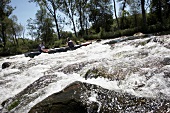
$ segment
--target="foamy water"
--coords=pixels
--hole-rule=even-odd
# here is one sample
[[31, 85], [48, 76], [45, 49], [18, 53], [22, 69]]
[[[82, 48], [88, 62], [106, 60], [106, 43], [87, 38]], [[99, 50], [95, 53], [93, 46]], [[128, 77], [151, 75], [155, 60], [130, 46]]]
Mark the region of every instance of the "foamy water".
[[[150, 37], [143, 39], [138, 39], [119, 43], [112, 45], [104, 45], [105, 41], [106, 42], [110, 40], [101, 41], [100, 43], [94, 42], [90, 45], [82, 47], [76, 50], [61, 53], [49, 54], [43, 53], [40, 55], [33, 58], [26, 57], [23, 55], [18, 55], [6, 58], [0, 58], [0, 65], [5, 62], [13, 62], [9, 68], [3, 69], [0, 68], [0, 104], [7, 99], [14, 96], [20, 92], [25, 88], [40, 78], [46, 75], [56, 75], [57, 82], [54, 82], [30, 95], [30, 97], [35, 95], [42, 94], [40, 96], [18, 111], [17, 112], [23, 113], [28, 112], [30, 108], [47, 97], [52, 94], [60, 91], [70, 84], [76, 81], [80, 81], [98, 85], [104, 88], [111, 90], [126, 92], [136, 96], [145, 97], [151, 97], [156, 98], [160, 96], [160, 95], [169, 99], [170, 91], [170, 78], [164, 76], [164, 72], [170, 72], [170, 65], [165, 65], [159, 66], [161, 61], [165, 58], [170, 56], [170, 50], [163, 45], [170, 43], [170, 39], [166, 37], [170, 37], [169, 35], [165, 36], [165, 44], [161, 44], [157, 42], [152, 41], [144, 45], [140, 45], [139, 43], [154, 37]], [[94, 68], [103, 69], [110, 74], [117, 74], [125, 76], [123, 80], [111, 80], [101, 77], [97, 78], [85, 79], [84, 76], [88, 70]], [[77, 65], [82, 63], [86, 63], [79, 69], [72, 69], [72, 65]], [[93, 94], [89, 99], [89, 101], [95, 101], [97, 95]], [[65, 70], [68, 69], [68, 71], [64, 72]]]

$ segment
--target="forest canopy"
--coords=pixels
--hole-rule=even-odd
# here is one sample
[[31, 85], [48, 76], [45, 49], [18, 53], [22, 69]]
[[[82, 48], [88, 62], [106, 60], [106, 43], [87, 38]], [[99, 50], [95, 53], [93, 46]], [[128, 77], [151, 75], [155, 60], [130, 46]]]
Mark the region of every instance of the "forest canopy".
[[[132, 35], [137, 32], [150, 33], [155, 33], [164, 31], [168, 31], [170, 27], [170, 0], [61, 0], [29, 0], [29, 2], [37, 4], [39, 6], [39, 10], [37, 10], [36, 17], [35, 19], [30, 18], [27, 22], [28, 22], [27, 26], [23, 26], [17, 22], [17, 16], [11, 13], [16, 9], [10, 5], [11, 0], [1, 0], [0, 3], [0, 55], [7, 55], [18, 54], [30, 51], [32, 51], [37, 48], [38, 43], [42, 41], [45, 42], [46, 46], [49, 48], [64, 46], [67, 37], [71, 37], [78, 43], [79, 43], [85, 40], [100, 39], [105, 39], [118, 37], [123, 36]], [[67, 31], [63, 31], [63, 26], [70, 26], [73, 32]], [[29, 30], [29, 35], [33, 38], [29, 40], [25, 35], [25, 29]]]

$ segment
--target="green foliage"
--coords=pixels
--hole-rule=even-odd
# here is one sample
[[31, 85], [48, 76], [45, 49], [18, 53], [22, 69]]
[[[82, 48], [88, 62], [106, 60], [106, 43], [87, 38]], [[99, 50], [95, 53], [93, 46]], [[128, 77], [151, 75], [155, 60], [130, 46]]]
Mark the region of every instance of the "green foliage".
[[0, 56], [6, 56], [20, 54], [31, 51], [36, 51], [38, 47], [39, 43], [38, 42], [27, 39], [23, 39], [19, 38], [18, 41], [18, 45], [16, 45], [13, 43], [9, 41], [6, 43], [6, 47], [5, 48], [1, 48], [0, 51]]
[[15, 101], [12, 103], [10, 103], [12, 104], [8, 106], [8, 111], [9, 111], [13, 109], [19, 105], [21, 103], [17, 100]]
[[136, 33], [136, 32], [140, 32], [136, 29], [138, 28], [131, 28], [133, 29], [129, 29], [121, 30], [121, 36], [130, 36]]
[[158, 32], [167, 31], [169, 28], [170, 30], [170, 24], [163, 25], [159, 23], [154, 25], [148, 26], [146, 33], [154, 33]]
[[99, 31], [100, 38], [104, 37], [105, 31], [101, 26], [100, 29], [100, 33]]
[[106, 32], [104, 36], [103, 35], [102, 39], [109, 39], [119, 37], [121, 36], [121, 32], [118, 30], [119, 31], [111, 32]]
[[73, 33], [68, 31], [60, 31], [61, 40], [62, 39], [66, 39], [68, 37], [73, 37]]
[[63, 44], [64, 46], [63, 41], [62, 39], [59, 40], [55, 41], [54, 44], [54, 48], [58, 48], [62, 46]]
[[95, 2], [91, 0], [89, 4], [89, 22], [92, 22], [92, 26], [98, 34], [100, 32], [100, 28], [101, 26], [104, 30], [105, 28], [105, 31], [110, 31], [112, 23], [113, 23], [113, 16], [111, 4], [111, 0], [104, 1], [102, 0], [95, 1]]
[[86, 40], [87, 40], [100, 39], [100, 35], [98, 34], [95, 34], [91, 35], [85, 35], [82, 37]]
[[1, 39], [5, 48], [8, 39], [7, 35], [9, 35], [7, 33], [11, 27], [11, 22], [9, 17], [11, 14], [13, 10], [13, 8], [8, 4], [12, 1], [8, 0], [1, 0], [0, 3], [1, 4], [0, 7], [0, 41]]
[[[120, 9], [120, 15], [116, 22], [113, 18], [113, 9], [111, 3], [111, 0], [98, 0], [96, 1], [92, 0], [84, 1], [78, 0], [74, 1], [66, 0], [62, 1], [58, 0], [57, 1], [49, 0], [28, 0], [31, 2], [37, 3], [40, 7], [41, 10], [37, 11], [35, 20], [29, 19], [28, 22], [28, 29], [30, 30], [29, 34], [36, 40], [24, 39], [21, 36], [23, 32], [23, 26], [17, 23], [17, 16], [11, 16], [13, 9], [9, 4], [12, 1], [8, 0], [1, 0], [0, 4], [4, 4], [0, 8], [0, 55], [10, 55], [19, 54], [30, 51], [35, 51], [41, 41], [45, 42], [45, 46], [48, 48], [61, 47], [66, 45], [66, 38], [69, 37], [78, 44], [86, 40], [101, 39], [107, 39], [114, 38], [122, 36], [129, 36], [134, 34], [138, 32], [147, 33], [152, 33], [166, 31], [170, 30], [170, 0], [152, 0], [146, 3], [146, 0], [118, 0], [122, 5]], [[74, 34], [72, 32], [62, 31], [61, 28], [64, 24], [73, 26]], [[69, 19], [60, 19], [62, 15], [56, 15], [56, 10], [59, 10], [66, 15]], [[145, 13], [146, 5], [148, 9], [149, 13]], [[55, 28], [58, 33], [57, 35], [54, 31]], [[129, 9], [125, 9], [128, 5]], [[79, 29], [78, 34], [76, 29]]]

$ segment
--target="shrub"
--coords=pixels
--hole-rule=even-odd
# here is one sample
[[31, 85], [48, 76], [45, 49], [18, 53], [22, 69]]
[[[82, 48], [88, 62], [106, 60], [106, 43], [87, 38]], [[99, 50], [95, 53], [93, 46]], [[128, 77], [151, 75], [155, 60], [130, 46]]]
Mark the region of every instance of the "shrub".
[[9, 104], [8, 109], [9, 111], [18, 106], [20, 102], [17, 100], [15, 101], [10, 105]]
[[63, 45], [62, 40], [58, 40], [54, 42], [54, 48], [57, 48], [62, 46]]
[[86, 40], [87, 40], [100, 39], [100, 35], [98, 34], [95, 34], [91, 35], [86, 35], [82, 37]]

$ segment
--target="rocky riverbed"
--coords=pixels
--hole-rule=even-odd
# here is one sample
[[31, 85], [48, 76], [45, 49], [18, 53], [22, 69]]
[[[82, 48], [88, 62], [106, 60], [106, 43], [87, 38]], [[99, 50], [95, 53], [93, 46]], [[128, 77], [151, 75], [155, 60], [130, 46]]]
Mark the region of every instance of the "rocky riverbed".
[[144, 36], [126, 37], [109, 40], [102, 40], [99, 42], [94, 42], [90, 45], [77, 49], [77, 50], [51, 54], [43, 53], [40, 55], [33, 58], [26, 57], [23, 55], [19, 55], [3, 58], [0, 59], [0, 64], [1, 66], [0, 71], [0, 112], [5, 113], [57, 113], [81, 113], [111, 113], [124, 112], [128, 113], [137, 112], [141, 113], [146, 112], [155, 112], [153, 113], [161, 112], [166, 113], [170, 112], [170, 35], [164, 35], [160, 36]]

